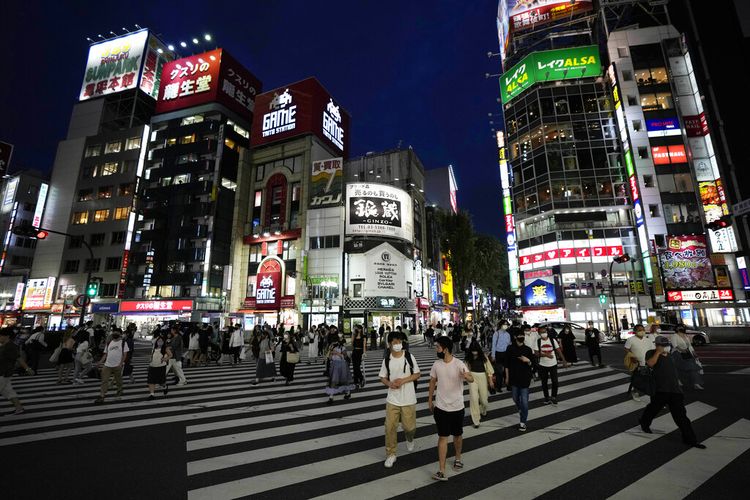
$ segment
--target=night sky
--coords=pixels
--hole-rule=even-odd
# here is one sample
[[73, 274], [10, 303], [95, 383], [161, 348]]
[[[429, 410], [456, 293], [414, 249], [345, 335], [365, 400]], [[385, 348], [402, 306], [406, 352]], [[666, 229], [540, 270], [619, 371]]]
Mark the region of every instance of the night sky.
[[498, 0], [412, 1], [276, 1], [216, 2], [41, 2], [13, 0], [3, 8], [2, 70], [0, 80], [0, 140], [16, 144], [11, 171], [22, 168], [51, 169], [58, 141], [64, 138], [72, 108], [81, 86], [89, 43], [86, 38], [139, 25], [153, 29], [168, 44], [210, 33], [214, 38], [213, 45], [223, 47], [262, 80], [264, 91], [314, 75], [352, 115], [351, 154], [356, 155], [411, 145], [428, 169], [453, 164], [459, 187], [459, 206], [471, 212], [477, 230], [499, 236], [501, 215], [496, 147], [490, 129], [488, 113], [499, 111], [497, 79], [485, 79], [485, 73], [498, 73], [499, 58], [487, 58], [487, 51], [497, 52], [495, 21]]

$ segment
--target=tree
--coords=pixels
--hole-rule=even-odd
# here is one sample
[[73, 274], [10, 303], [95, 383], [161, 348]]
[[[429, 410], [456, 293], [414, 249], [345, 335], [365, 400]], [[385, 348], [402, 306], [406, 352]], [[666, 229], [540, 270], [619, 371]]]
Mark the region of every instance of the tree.
[[441, 239], [441, 248], [450, 267], [454, 285], [454, 295], [458, 298], [461, 316], [465, 317], [467, 298], [465, 291], [470, 287], [474, 277], [474, 262], [476, 254], [474, 229], [469, 215], [465, 210], [458, 213], [448, 212], [442, 212], [440, 217]]
[[[513, 298], [513, 294], [510, 292], [509, 283], [509, 275], [506, 249], [502, 242], [494, 236], [481, 234], [476, 236], [475, 243], [475, 248], [476, 256], [474, 262], [474, 282], [481, 288], [487, 291], [494, 297], [508, 300]], [[494, 310], [495, 303], [492, 304]]]

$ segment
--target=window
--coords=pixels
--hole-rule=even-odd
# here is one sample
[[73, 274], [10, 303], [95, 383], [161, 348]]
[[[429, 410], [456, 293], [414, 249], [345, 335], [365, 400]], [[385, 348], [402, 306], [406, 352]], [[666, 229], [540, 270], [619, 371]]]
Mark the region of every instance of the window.
[[283, 241], [282, 248], [282, 260], [290, 260], [296, 258], [296, 246], [294, 240], [287, 240]]
[[655, 234], [654, 237], [655, 243], [658, 248], [662, 248], [666, 247], [665, 239], [665, 235], [661, 234]]
[[93, 200], [94, 198], [93, 193], [93, 189], [88, 188], [90, 189], [83, 189], [79, 190], [78, 195], [78, 201], [80, 202]]
[[77, 273], [78, 271], [78, 267], [80, 266], [81, 262], [82, 261], [76, 260], [66, 260], [65, 263], [65, 267], [63, 267], [63, 272], [66, 273]]
[[118, 271], [121, 269], [122, 257], [107, 257], [105, 263], [105, 271]]
[[668, 77], [666, 69], [663, 67], [653, 67], [655, 68], [643, 69], [639, 69], [635, 71], [635, 76], [639, 86], [662, 84], [668, 83]]
[[87, 157], [95, 157], [100, 155], [101, 153], [101, 145], [91, 145], [86, 147], [84, 156]]
[[89, 272], [98, 272], [101, 266], [101, 260], [100, 258], [96, 258], [94, 259], [86, 259], [85, 262], [84, 271]]
[[101, 166], [100, 176], [107, 176], [117, 174], [119, 165], [118, 162], [108, 162]]
[[25, 256], [13, 255], [11, 259], [11, 265], [25, 267], [32, 267], [33, 263], [33, 257], [29, 256]]
[[361, 283], [353, 283], [352, 288], [352, 296], [355, 298], [362, 298], [363, 296], [363, 284]]
[[291, 184], [291, 192], [292, 198], [290, 210], [290, 227], [297, 227], [298, 218], [298, 214], [300, 209], [301, 187], [299, 182]]
[[255, 180], [258, 181], [262, 181], [264, 177], [265, 173], [265, 165], [257, 165], [256, 168], [256, 175]]
[[115, 141], [113, 142], [107, 143], [105, 149], [105, 154], [115, 153], [119, 153], [121, 150], [122, 145], [121, 141]]
[[688, 173], [684, 173], [680, 174], [674, 174], [674, 185], [677, 192], [694, 192], [693, 181], [691, 175]]
[[97, 199], [108, 199], [112, 197], [113, 190], [113, 186], [100, 186], [98, 189]]
[[627, 104], [630, 106], [634, 106], [638, 105], [638, 99], [635, 97], [637, 96], [629, 95], [627, 97]]
[[130, 212], [130, 207], [128, 206], [124, 206], [126, 207], [118, 207], [115, 209], [114, 220], [120, 220], [127, 219]]
[[139, 137], [133, 137], [126, 140], [126, 144], [125, 149], [128, 150], [136, 149], [140, 147], [141, 143], [141, 138]]
[[660, 213], [659, 208], [659, 206], [654, 204], [650, 204], [648, 205], [649, 213], [650, 217], [659, 217]]
[[621, 58], [628, 57], [628, 52], [626, 47], [617, 47], [618, 57], [620, 57]]
[[95, 165], [91, 166], [84, 166], [82, 170], [82, 178], [85, 178], [84, 179], [97, 177], [99, 166]]
[[132, 183], [126, 183], [124, 184], [120, 184], [118, 190], [118, 196], [129, 196], [133, 194], [134, 190], [134, 184]]
[[671, 93], [667, 92], [661, 92], [663, 93], [649, 94], [641, 94], [641, 105], [644, 111], [651, 111], [668, 109], [672, 109], [674, 105]]
[[329, 236], [311, 237], [309, 241], [310, 242], [309, 247], [311, 250], [314, 249], [337, 248], [340, 246], [340, 236], [338, 235]]
[[126, 231], [117, 231], [112, 233], [111, 242], [111, 244], [122, 244], [125, 242], [126, 236]]
[[250, 253], [249, 262], [254, 263], [259, 262], [263, 259], [262, 250], [262, 245], [252, 245], [250, 248]]
[[640, 120], [634, 120], [632, 121], [633, 129], [636, 132], [638, 132], [642, 130], [642, 121]]
[[72, 223], [73, 224], [75, 225], [86, 224], [88, 223], [88, 211], [82, 211], [80, 212], [75, 212], [73, 216]]
[[99, 289], [99, 297], [115, 297], [117, 292], [117, 283], [102, 283]]
[[83, 240], [83, 236], [71, 236], [69, 240], [69, 244], [68, 246], [70, 249], [81, 248]]
[[104, 244], [105, 238], [105, 233], [94, 233], [90, 235], [90, 244], [92, 247], [95, 246], [101, 246]]
[[643, 175], [643, 181], [644, 187], [648, 188], [652, 188], [655, 187], [654, 184], [654, 176], [652, 175]]
[[173, 146], [177, 144], [177, 139], [175, 138], [169, 138], [167, 139], [166, 140], [166, 146]]
[[110, 210], [108, 209], [103, 209], [101, 210], [96, 210], [94, 216], [94, 222], [103, 222], [108, 220], [110, 215]]
[[192, 135], [188, 135], [180, 137], [179, 142], [181, 144], [187, 144], [194, 143], [196, 138], [195, 134], [190, 134]]
[[633, 79], [633, 75], [632, 71], [628, 70], [623, 70], [622, 73], [622, 77], [624, 81], [632, 81]]
[[638, 155], [639, 159], [646, 159], [649, 157], [648, 154], [648, 148], [646, 147], [641, 147], [638, 147]]

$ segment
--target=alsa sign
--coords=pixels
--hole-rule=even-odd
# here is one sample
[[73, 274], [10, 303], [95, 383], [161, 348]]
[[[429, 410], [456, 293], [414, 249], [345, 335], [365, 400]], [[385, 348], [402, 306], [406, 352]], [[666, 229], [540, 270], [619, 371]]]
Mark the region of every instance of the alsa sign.
[[216, 49], [211, 51], [187, 57], [167, 63], [164, 67], [161, 78], [156, 113], [163, 113], [212, 102], [219, 102], [246, 120], [251, 122], [255, 105], [255, 98], [261, 88], [261, 83], [257, 78], [222, 49]]
[[588, 46], [531, 53], [504, 73], [500, 78], [501, 95], [503, 103], [507, 103], [526, 89], [536, 83], [599, 76], [602, 72], [598, 46]]
[[312, 133], [329, 145], [332, 151], [339, 153], [345, 158], [348, 153], [349, 116], [315, 78], [310, 78], [260, 95], [256, 100], [257, 112], [251, 131], [251, 142], [254, 147], [294, 137]]

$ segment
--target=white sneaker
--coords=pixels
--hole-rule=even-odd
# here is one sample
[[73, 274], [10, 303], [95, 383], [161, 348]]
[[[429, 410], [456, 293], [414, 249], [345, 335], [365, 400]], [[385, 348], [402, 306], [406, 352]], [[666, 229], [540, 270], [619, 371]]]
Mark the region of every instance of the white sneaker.
[[383, 465], [387, 468], [391, 468], [394, 464], [396, 461], [396, 455], [389, 455], [386, 459]]
[[415, 447], [415, 444], [413, 440], [411, 441], [406, 440], [406, 447], [409, 452], [413, 451]]
[[180, 382], [175, 385], [179, 386], [183, 386], [187, 385], [187, 381], [183, 381], [185, 382]]
[[638, 402], [642, 401], [641, 400], [641, 398], [639, 394], [636, 390], [632, 390], [631, 393], [631, 395], [632, 399]]

